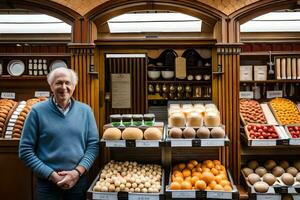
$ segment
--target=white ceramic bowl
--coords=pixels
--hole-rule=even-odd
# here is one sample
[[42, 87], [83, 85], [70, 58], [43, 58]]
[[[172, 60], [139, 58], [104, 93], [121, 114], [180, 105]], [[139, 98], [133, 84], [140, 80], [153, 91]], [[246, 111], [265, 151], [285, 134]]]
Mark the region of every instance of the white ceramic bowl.
[[170, 79], [174, 77], [174, 71], [162, 71], [162, 77], [165, 79]]
[[161, 71], [148, 71], [147, 74], [148, 72], [148, 77], [153, 80], [155, 80], [159, 78], [161, 73]]

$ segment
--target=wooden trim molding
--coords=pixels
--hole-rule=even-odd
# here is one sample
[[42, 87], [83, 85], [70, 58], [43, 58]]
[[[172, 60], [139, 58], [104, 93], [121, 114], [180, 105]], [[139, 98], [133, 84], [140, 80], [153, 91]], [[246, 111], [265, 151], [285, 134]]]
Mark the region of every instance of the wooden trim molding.
[[216, 96], [217, 100], [216, 103], [220, 110], [222, 120], [225, 125], [225, 129], [228, 136], [230, 140], [230, 146], [223, 151], [223, 158], [226, 165], [230, 168], [232, 172], [236, 182], [238, 182], [239, 178], [240, 160], [240, 144], [239, 121], [240, 123], [239, 114], [239, 101], [238, 103], [239, 95], [239, 74], [240, 58], [239, 54], [241, 51], [241, 43], [235, 44], [216, 44], [217, 52], [217, 66], [221, 66], [223, 74], [217, 78]]

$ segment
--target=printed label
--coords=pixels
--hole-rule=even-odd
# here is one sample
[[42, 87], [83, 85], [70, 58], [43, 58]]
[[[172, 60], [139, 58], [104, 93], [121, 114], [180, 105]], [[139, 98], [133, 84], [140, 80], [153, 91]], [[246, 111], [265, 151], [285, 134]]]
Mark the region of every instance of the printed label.
[[1, 94], [1, 98], [6, 99], [15, 99], [15, 93], [13, 92], [2, 92]]
[[254, 97], [254, 93], [251, 91], [240, 91], [240, 98], [253, 99]]

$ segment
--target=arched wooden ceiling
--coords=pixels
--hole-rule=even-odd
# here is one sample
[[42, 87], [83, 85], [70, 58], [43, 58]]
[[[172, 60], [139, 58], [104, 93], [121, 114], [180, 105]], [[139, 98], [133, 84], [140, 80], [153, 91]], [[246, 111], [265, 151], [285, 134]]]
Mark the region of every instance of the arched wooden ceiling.
[[[260, 1], [258, 0], [207, 0], [194, 0], [194, 2], [198, 2], [198, 3], [207, 5], [225, 14], [225, 15], [229, 15], [234, 12], [242, 8], [255, 2]], [[77, 11], [79, 13], [83, 16], [85, 15], [95, 8], [105, 3], [116, 1], [114, 0], [50, 0], [65, 6]], [[173, 3], [175, 4], [179, 1], [177, 0], [173, 0]], [[147, 1], [150, 2], [156, 2], [154, 1]]]
[[0, 1], [0, 8], [3, 9], [25, 9], [52, 16], [57, 18], [71, 25], [73, 25], [74, 21], [80, 18], [82, 16], [81, 15], [71, 8], [63, 4], [62, 4], [57, 3], [53, 1], [25, 0], [21, 0], [23, 1], [17, 0], [8, 0], [4, 1]]

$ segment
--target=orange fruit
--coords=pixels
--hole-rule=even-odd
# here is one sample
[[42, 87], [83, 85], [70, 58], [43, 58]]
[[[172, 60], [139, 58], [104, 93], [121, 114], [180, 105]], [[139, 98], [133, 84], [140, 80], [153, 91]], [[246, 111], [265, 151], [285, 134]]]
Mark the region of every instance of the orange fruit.
[[213, 160], [214, 165], [221, 165], [221, 162], [218, 160]]
[[205, 167], [201, 169], [203, 170], [201, 171], [206, 172], [210, 172], [210, 168]]
[[172, 177], [172, 181], [175, 182], [181, 183], [185, 180], [181, 177], [179, 176], [175, 177]]
[[196, 169], [197, 172], [202, 172], [203, 171], [201, 167], [197, 167], [193, 169]]
[[190, 163], [191, 163], [195, 166], [197, 166], [198, 165], [198, 161], [194, 160], [191, 160]]
[[190, 181], [192, 185], [196, 185], [195, 184], [199, 179], [199, 177], [198, 176], [194, 176], [192, 177], [191, 177]]
[[222, 186], [218, 184], [216, 184], [213, 189], [213, 190], [222, 191], [224, 190], [223, 186]]
[[189, 176], [187, 177], [185, 177], [184, 181], [186, 181], [191, 183], [191, 178], [193, 177]]
[[201, 168], [203, 166], [201, 165], [203, 164], [199, 163], [194, 167], [199, 168], [197, 167]]
[[194, 168], [190, 171], [195, 172], [196, 172], [196, 168]]
[[207, 186], [206, 182], [202, 180], [198, 180], [197, 182], [196, 180], [195, 187], [195, 188], [201, 190], [205, 190], [205, 189]]
[[182, 170], [186, 167], [185, 163], [179, 163], [178, 166], [180, 170]]
[[219, 170], [215, 169], [217, 168], [212, 168], [211, 171], [215, 176], [219, 174]]
[[206, 164], [207, 167], [211, 169], [212, 168], [214, 167], [214, 163], [212, 161], [208, 161]]
[[210, 172], [204, 172], [202, 173], [203, 179], [207, 184], [214, 180], [215, 178], [215, 176]]
[[206, 190], [211, 190], [211, 188], [212, 187], [208, 186], [207, 185]]
[[231, 183], [227, 180], [222, 180], [219, 184], [224, 187], [227, 185], [229, 185], [230, 187]]
[[229, 185], [225, 185], [224, 188], [224, 190], [228, 192], [232, 191], [232, 187]]
[[173, 176], [176, 176], [174, 177], [179, 176], [183, 178], [184, 177], [182, 173], [179, 171], [175, 171], [174, 173], [173, 171]]
[[223, 180], [223, 175], [219, 174], [220, 175], [215, 176], [215, 180], [218, 184], [219, 183]]
[[181, 184], [177, 182], [172, 182], [170, 186], [170, 189], [173, 190], [180, 190], [181, 188]]
[[214, 181], [212, 181], [208, 184], [212, 189], [217, 185], [216, 181], [212, 180]]
[[190, 182], [184, 181], [181, 183], [181, 189], [185, 190], [189, 190], [192, 189], [192, 186]]
[[184, 177], [192, 176], [191, 175], [191, 170], [186, 168], [184, 169], [183, 169], [182, 173]]
[[188, 163], [187, 166], [188, 169], [192, 170], [194, 167], [195, 166], [191, 163]]

